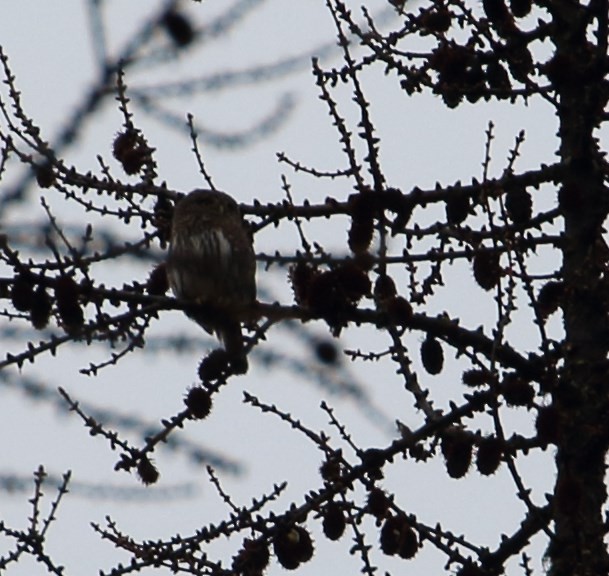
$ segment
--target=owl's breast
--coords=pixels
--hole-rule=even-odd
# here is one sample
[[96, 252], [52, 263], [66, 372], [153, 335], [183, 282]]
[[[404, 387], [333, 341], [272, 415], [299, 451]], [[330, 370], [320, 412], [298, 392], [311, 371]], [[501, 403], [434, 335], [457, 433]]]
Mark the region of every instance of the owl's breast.
[[174, 237], [170, 249], [167, 265], [169, 283], [175, 295], [180, 298], [215, 305], [247, 304], [255, 299], [255, 257], [251, 243], [244, 243], [245, 231], [242, 231], [243, 239], [227, 230], [217, 227], [212, 227], [189, 234], [179, 234]]

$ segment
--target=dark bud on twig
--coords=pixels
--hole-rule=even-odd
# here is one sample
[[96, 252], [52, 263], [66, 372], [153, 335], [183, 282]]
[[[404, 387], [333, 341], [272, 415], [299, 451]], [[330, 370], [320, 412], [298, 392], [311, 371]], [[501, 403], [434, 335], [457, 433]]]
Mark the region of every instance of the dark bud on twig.
[[324, 533], [327, 538], [333, 541], [340, 539], [344, 532], [346, 527], [345, 515], [340, 505], [335, 502], [330, 502], [322, 511], [323, 520], [322, 523], [322, 528]]
[[334, 366], [338, 364], [340, 358], [338, 349], [334, 342], [330, 340], [325, 339], [316, 341], [314, 347], [316, 358], [322, 363], [327, 365]]
[[334, 271], [328, 270], [318, 274], [313, 278], [308, 291], [306, 303], [311, 310], [323, 317], [327, 315], [332, 316], [346, 303], [337, 281], [338, 279]]
[[414, 200], [397, 189], [389, 188], [382, 193], [382, 207], [395, 213], [395, 217], [390, 226], [392, 234], [403, 230], [407, 225], [411, 217], [416, 204]]
[[55, 175], [52, 166], [49, 162], [46, 162], [36, 166], [35, 171], [35, 175], [37, 183], [40, 188], [50, 188], [55, 182]]
[[520, 30], [516, 26], [513, 16], [507, 8], [504, 0], [483, 0], [483, 6], [486, 14], [489, 20], [493, 25], [498, 34], [507, 39], [518, 38], [520, 34]]
[[410, 559], [414, 557], [418, 551], [419, 545], [416, 533], [412, 527], [408, 526], [403, 529], [398, 555], [404, 559]]
[[324, 461], [320, 467], [320, 474], [323, 479], [328, 482], [334, 482], [340, 479], [341, 473], [341, 465], [339, 459], [336, 457], [330, 457], [328, 460]]
[[494, 380], [494, 376], [491, 372], [487, 370], [477, 369], [472, 369], [465, 371], [462, 375], [462, 383], [466, 385], [466, 386], [475, 387], [491, 384]]
[[127, 156], [135, 147], [137, 143], [137, 132], [133, 129], [129, 129], [125, 131], [117, 134], [113, 142], [113, 155], [115, 159], [122, 163]]
[[137, 467], [137, 473], [141, 481], [146, 485], [151, 485], [157, 482], [160, 476], [158, 470], [151, 460], [147, 457], [142, 457], [139, 461]]
[[258, 540], [245, 539], [243, 543], [243, 547], [233, 559], [232, 568], [236, 574], [244, 576], [253, 576], [262, 574], [268, 565], [270, 557], [270, 553], [267, 545], [265, 542]]
[[430, 33], [444, 33], [450, 28], [451, 22], [451, 13], [446, 7], [440, 6], [439, 7], [425, 11], [420, 16], [419, 21], [421, 28]]
[[451, 429], [442, 436], [441, 443], [441, 449], [443, 454], [448, 475], [453, 478], [458, 479], [464, 476], [468, 471], [471, 464], [473, 448], [473, 440], [471, 436], [461, 429]]
[[26, 312], [30, 310], [33, 304], [34, 296], [34, 282], [30, 275], [26, 273], [15, 276], [10, 293], [11, 301], [16, 310], [22, 312]]
[[466, 97], [469, 102], [474, 103], [478, 101], [483, 95], [485, 88], [484, 84], [485, 78], [485, 74], [482, 68], [479, 58], [476, 57], [471, 59], [466, 72]]
[[157, 265], [151, 272], [147, 281], [146, 288], [148, 294], [161, 296], [165, 294], [169, 288], [168, 278], [166, 271], [166, 265], [164, 262]]
[[378, 276], [375, 282], [373, 292], [374, 297], [375, 301], [380, 302], [384, 302], [393, 297], [396, 296], [397, 292], [395, 284], [392, 278], [385, 274], [383, 274]]
[[381, 530], [380, 541], [382, 551], [386, 554], [392, 556], [398, 554], [401, 558], [408, 559], [414, 557], [418, 549], [418, 542], [416, 534], [412, 527], [408, 523], [407, 519], [401, 516], [391, 516], [385, 522]]
[[517, 225], [525, 225], [530, 221], [532, 214], [532, 200], [531, 195], [527, 192], [525, 188], [512, 188], [507, 191], [505, 199], [505, 205], [509, 218]]
[[547, 318], [558, 309], [562, 301], [564, 294], [564, 285], [562, 282], [550, 281], [541, 288], [538, 295], [537, 304], [539, 313], [543, 319]]
[[541, 69], [553, 86], [558, 89], [565, 88], [573, 90], [579, 83], [582, 79], [581, 72], [578, 62], [572, 54], [563, 52], [559, 53], [555, 53], [552, 58], [542, 65]]
[[382, 469], [388, 459], [388, 457], [382, 449], [370, 448], [363, 451], [360, 455], [362, 464], [372, 479], [379, 479], [383, 478]]
[[209, 353], [201, 362], [198, 369], [198, 374], [201, 381], [206, 382], [216, 380], [226, 375], [229, 364], [229, 354], [222, 348], [218, 348]]
[[442, 43], [439, 47], [434, 50], [429, 60], [431, 68], [437, 71], [439, 84], [444, 88], [452, 87], [466, 84], [468, 68], [472, 57], [470, 49], [456, 44]]
[[58, 312], [63, 325], [64, 330], [70, 334], [76, 333], [82, 326], [84, 322], [84, 315], [79, 300], [79, 288], [73, 278], [64, 274], [56, 280], [54, 291]]
[[477, 447], [476, 466], [479, 472], [484, 475], [491, 475], [495, 473], [499, 467], [502, 459], [504, 447], [503, 442], [495, 436], [488, 436], [481, 439]]
[[465, 221], [469, 214], [470, 206], [470, 200], [468, 196], [460, 192], [450, 191], [445, 203], [446, 216], [448, 224], [457, 225]]
[[313, 555], [314, 549], [312, 540], [307, 530], [299, 526], [280, 529], [275, 536], [273, 540], [273, 549], [279, 563], [285, 568], [289, 570], [293, 570], [299, 567], [301, 563], [309, 561]]
[[320, 274], [314, 267], [303, 261], [300, 261], [290, 268], [289, 275], [296, 303], [300, 305], [306, 305], [309, 299], [309, 293], [312, 282]]
[[457, 107], [462, 101], [463, 96], [461, 92], [455, 89], [453, 85], [443, 87], [441, 93], [441, 97], [444, 103], [448, 108], [453, 109]]
[[530, 51], [527, 46], [520, 41], [513, 41], [508, 43], [507, 59], [510, 72], [515, 79], [523, 83], [527, 81], [529, 76], [534, 70], [533, 58]]
[[422, 364], [427, 372], [432, 375], [437, 375], [442, 371], [444, 360], [444, 356], [442, 347], [440, 343], [435, 337], [428, 336], [422, 343], [420, 351]]
[[374, 193], [367, 191], [360, 193], [351, 195], [348, 200], [352, 220], [348, 235], [348, 244], [353, 253], [357, 254], [366, 252], [372, 241], [374, 230], [374, 217], [377, 211], [377, 199]]
[[203, 419], [211, 413], [212, 401], [210, 393], [203, 387], [198, 386], [190, 389], [185, 397], [184, 402], [191, 414], [193, 419]]
[[174, 44], [178, 48], [183, 48], [192, 43], [195, 35], [191, 22], [185, 15], [175, 10], [170, 10], [163, 15], [162, 24], [166, 32]]
[[151, 154], [153, 150], [148, 145], [145, 139], [140, 132], [133, 128], [129, 128], [117, 135], [113, 144], [113, 155], [117, 161], [121, 164], [126, 174], [131, 175], [137, 174], [143, 168], [146, 163], [151, 161], [152, 157]]
[[502, 384], [501, 382], [500, 390], [507, 404], [514, 407], [519, 406], [530, 406], [532, 403], [535, 395], [535, 391], [530, 383], [515, 374], [509, 374], [504, 377]]
[[507, 91], [511, 90], [511, 84], [508, 73], [502, 65], [498, 62], [495, 61], [488, 64], [486, 71], [486, 79], [488, 84], [491, 89], [499, 91]]
[[154, 214], [153, 223], [159, 234], [159, 239], [163, 248], [169, 240], [171, 235], [171, 226], [173, 214], [173, 205], [165, 196], [159, 196], [154, 207]]
[[337, 267], [335, 272], [338, 286], [347, 299], [354, 304], [358, 302], [362, 297], [369, 296], [371, 291], [371, 283], [367, 274], [358, 266], [353, 262], [347, 262]]
[[413, 310], [411, 305], [403, 296], [397, 296], [389, 300], [386, 305], [386, 310], [391, 321], [397, 325], [405, 325], [413, 318]]
[[490, 290], [499, 284], [501, 273], [499, 254], [485, 250], [476, 253], [473, 260], [473, 272], [476, 282], [485, 290]]
[[366, 510], [377, 519], [384, 519], [389, 509], [390, 501], [384, 490], [375, 487], [371, 489], [368, 495], [366, 507]]
[[48, 324], [52, 308], [52, 302], [43, 285], [39, 285], [34, 293], [32, 303], [30, 310], [30, 319], [34, 328], [40, 330], [46, 327]]
[[341, 330], [347, 323], [347, 315], [354, 310], [357, 303], [362, 297], [370, 292], [370, 282], [366, 273], [353, 263], [349, 263], [333, 269], [317, 273], [312, 277], [306, 291], [306, 299], [302, 301], [303, 305], [307, 306], [312, 312], [325, 320], [334, 336], [338, 336]]
[[372, 217], [363, 216], [361, 217], [353, 217], [350, 229], [348, 235], [348, 244], [353, 253], [357, 254], [362, 253], [367, 251], [372, 241], [374, 230], [374, 222]]
[[477, 565], [472, 562], [468, 561], [457, 571], [456, 576], [487, 576], [488, 573]]

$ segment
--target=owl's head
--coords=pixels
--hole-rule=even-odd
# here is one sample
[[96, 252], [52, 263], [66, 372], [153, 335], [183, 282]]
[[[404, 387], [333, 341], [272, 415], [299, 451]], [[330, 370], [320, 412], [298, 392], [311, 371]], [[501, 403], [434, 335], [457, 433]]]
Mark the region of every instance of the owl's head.
[[199, 221], [220, 222], [224, 219], [237, 218], [241, 217], [239, 207], [237, 203], [231, 196], [219, 191], [203, 189], [199, 189], [191, 192], [178, 201], [174, 210], [174, 220], [179, 220], [184, 219], [188, 220], [195, 219]]

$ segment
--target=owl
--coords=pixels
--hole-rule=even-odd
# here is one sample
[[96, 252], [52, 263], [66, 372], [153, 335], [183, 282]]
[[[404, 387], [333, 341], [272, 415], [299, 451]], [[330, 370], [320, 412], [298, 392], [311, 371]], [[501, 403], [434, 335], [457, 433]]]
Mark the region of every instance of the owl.
[[256, 264], [251, 235], [243, 219], [238, 205], [232, 197], [219, 191], [198, 189], [179, 200], [174, 209], [167, 265], [168, 281], [176, 298], [193, 303], [184, 312], [209, 333], [216, 334], [227, 352], [232, 369], [238, 373], [246, 373], [248, 365], [244, 350], [240, 321], [241, 313], [256, 300], [256, 283], [255, 278]]

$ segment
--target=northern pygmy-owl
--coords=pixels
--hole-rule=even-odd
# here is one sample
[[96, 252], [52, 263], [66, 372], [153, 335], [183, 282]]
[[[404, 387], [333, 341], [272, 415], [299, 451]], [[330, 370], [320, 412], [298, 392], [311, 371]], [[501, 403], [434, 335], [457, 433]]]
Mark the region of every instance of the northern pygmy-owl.
[[231, 196], [218, 191], [201, 189], [193, 191], [180, 200], [175, 207], [172, 222], [170, 247], [167, 262], [167, 270], [169, 283], [176, 297], [194, 303], [184, 312], [208, 332], [218, 336], [228, 354], [233, 370], [240, 373], [247, 371], [247, 362], [244, 351], [239, 314], [255, 301], [256, 295], [255, 271], [256, 265], [251, 236], [242, 217], [238, 204]]

